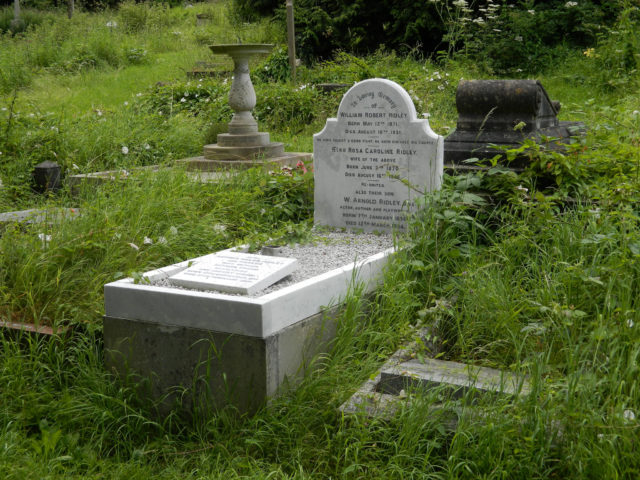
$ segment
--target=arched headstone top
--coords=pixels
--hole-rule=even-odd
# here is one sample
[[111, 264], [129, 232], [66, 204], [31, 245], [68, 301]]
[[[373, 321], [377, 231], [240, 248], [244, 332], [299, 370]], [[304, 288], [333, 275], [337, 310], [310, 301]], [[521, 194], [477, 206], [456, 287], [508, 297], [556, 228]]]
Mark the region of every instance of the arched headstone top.
[[372, 78], [357, 83], [348, 90], [344, 96], [339, 106], [337, 119], [344, 118], [342, 114], [347, 114], [362, 108], [362, 104], [366, 103], [369, 108], [392, 112], [394, 111], [406, 113], [408, 116], [407, 120], [417, 120], [417, 113], [415, 107], [411, 98], [404, 88], [395, 82], [386, 79], [378, 78]]
[[322, 132], [314, 135], [315, 207], [315, 224], [368, 231], [387, 231], [406, 229], [406, 215], [412, 208], [415, 197], [440, 187], [442, 172], [442, 137], [432, 131], [426, 119], [418, 119], [415, 107], [408, 93], [398, 84], [390, 80], [375, 78], [357, 83], [346, 92], [339, 106], [336, 118], [328, 119]]

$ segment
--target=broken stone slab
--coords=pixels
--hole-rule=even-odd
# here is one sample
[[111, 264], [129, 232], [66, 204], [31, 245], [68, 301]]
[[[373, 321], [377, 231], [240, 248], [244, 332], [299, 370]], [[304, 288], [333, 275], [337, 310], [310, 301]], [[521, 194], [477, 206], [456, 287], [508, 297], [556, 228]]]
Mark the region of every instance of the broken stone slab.
[[[424, 345], [432, 343], [433, 335], [429, 327], [418, 332], [419, 341], [415, 341], [400, 349], [389, 358], [373, 378], [363, 383], [353, 396], [341, 405], [340, 409], [345, 415], [363, 414], [369, 417], [388, 420], [394, 417], [400, 409], [411, 405], [421, 394], [436, 391], [443, 394], [447, 400], [454, 400], [445, 404], [435, 402], [431, 408], [436, 413], [442, 414], [444, 410], [450, 412], [442, 417], [446, 429], [453, 430], [457, 423], [457, 405], [456, 401], [468, 394], [469, 390], [474, 390], [477, 395], [504, 395], [510, 397], [523, 397], [529, 394], [531, 389], [527, 378], [511, 372], [430, 358], [422, 358], [417, 354], [424, 350]], [[425, 353], [434, 354], [437, 350]]]
[[399, 395], [402, 390], [426, 390], [437, 387], [444, 387], [449, 390], [454, 398], [461, 398], [472, 390], [482, 393], [490, 393], [510, 395], [527, 395], [531, 392], [528, 383], [524, 382], [523, 378], [512, 373], [496, 369], [443, 360], [424, 358], [420, 360], [416, 359], [401, 363], [395, 366], [382, 369], [380, 380], [377, 388], [384, 393]]
[[282, 155], [266, 159], [258, 163], [254, 160], [250, 159], [224, 160], [217, 160], [201, 156], [178, 160], [176, 164], [185, 166], [187, 171], [198, 172], [220, 172], [226, 170], [238, 170], [259, 167], [269, 170], [278, 169], [282, 167], [295, 167], [300, 162], [309, 162], [313, 159], [312, 154], [301, 152], [284, 152]]
[[[548, 137], [558, 140], [545, 145], [548, 149], [562, 150], [571, 137], [582, 135], [585, 129], [584, 123], [578, 122], [559, 121], [557, 115], [560, 109], [560, 103], [551, 100], [540, 82], [535, 80], [474, 80], [459, 82], [456, 97], [456, 103], [458, 118], [456, 130], [444, 140], [444, 154], [445, 168], [454, 170], [477, 169], [477, 166], [471, 166], [464, 161], [472, 158], [489, 159], [501, 154], [502, 150], [519, 147], [525, 139], [532, 139], [539, 143]], [[507, 165], [512, 169], [521, 170], [528, 165], [528, 157], [522, 154]]]
[[56, 208], [52, 209], [31, 209], [19, 211], [6, 212], [0, 213], [0, 225], [14, 223], [27, 224], [52, 223], [65, 218], [74, 218], [80, 214], [80, 210], [77, 208]]
[[68, 176], [66, 181], [72, 195], [74, 196], [78, 194], [83, 186], [97, 186], [102, 184], [128, 180], [134, 172], [157, 171], [161, 168], [159, 165], [150, 165], [148, 166], [138, 167], [128, 170], [125, 169], [111, 170], [72, 175]]

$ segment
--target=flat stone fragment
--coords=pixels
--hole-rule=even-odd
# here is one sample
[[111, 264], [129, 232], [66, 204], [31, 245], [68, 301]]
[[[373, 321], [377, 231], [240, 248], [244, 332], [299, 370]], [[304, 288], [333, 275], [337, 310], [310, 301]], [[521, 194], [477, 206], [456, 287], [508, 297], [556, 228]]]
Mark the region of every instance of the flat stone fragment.
[[169, 282], [175, 285], [190, 288], [250, 295], [269, 286], [290, 274], [296, 269], [297, 259], [233, 252], [222, 252], [209, 257], [206, 261], [199, 262], [175, 275], [169, 277]]
[[512, 373], [490, 368], [476, 366], [455, 362], [425, 358], [421, 360], [411, 360], [382, 370], [378, 390], [388, 394], [397, 394], [402, 390], [413, 388], [421, 388], [426, 389], [438, 387], [445, 387], [453, 392], [454, 397], [461, 398], [470, 388], [482, 393], [498, 393], [508, 395], [527, 395], [530, 391], [528, 383], [523, 378]]

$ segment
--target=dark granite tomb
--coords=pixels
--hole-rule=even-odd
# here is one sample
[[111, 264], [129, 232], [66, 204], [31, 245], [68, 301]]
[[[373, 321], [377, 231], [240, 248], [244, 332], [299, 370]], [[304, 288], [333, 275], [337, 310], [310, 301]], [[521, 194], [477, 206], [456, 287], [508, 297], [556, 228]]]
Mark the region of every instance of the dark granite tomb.
[[[530, 138], [540, 142], [546, 137], [557, 139], [547, 144], [547, 148], [562, 149], [562, 143], [566, 143], [570, 137], [582, 134], [585, 125], [581, 122], [562, 122], [557, 119], [560, 103], [549, 99], [547, 93], [538, 80], [476, 80], [474, 81], [461, 81], [457, 88], [456, 105], [459, 117], [456, 130], [444, 140], [444, 158], [445, 168], [460, 170], [479, 167], [464, 162], [470, 158], [487, 159], [492, 158], [502, 152], [498, 147], [514, 148], [520, 146], [524, 139]], [[527, 156], [522, 156], [509, 163], [509, 168], [520, 169], [526, 166]]]

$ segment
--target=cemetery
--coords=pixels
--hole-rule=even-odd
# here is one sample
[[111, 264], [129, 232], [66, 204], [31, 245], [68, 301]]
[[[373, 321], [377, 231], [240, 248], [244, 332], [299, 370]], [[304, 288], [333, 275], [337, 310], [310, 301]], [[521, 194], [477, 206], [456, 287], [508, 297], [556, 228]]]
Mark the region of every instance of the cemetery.
[[638, 382], [640, 271], [640, 10], [630, 2], [418, 2], [365, 4], [343, 0], [221, 0], [190, 4], [128, 2], [41, 4], [16, 1], [0, 9], [0, 299], [0, 477], [10, 478], [635, 478], [640, 467], [637, 443], [640, 409]]

